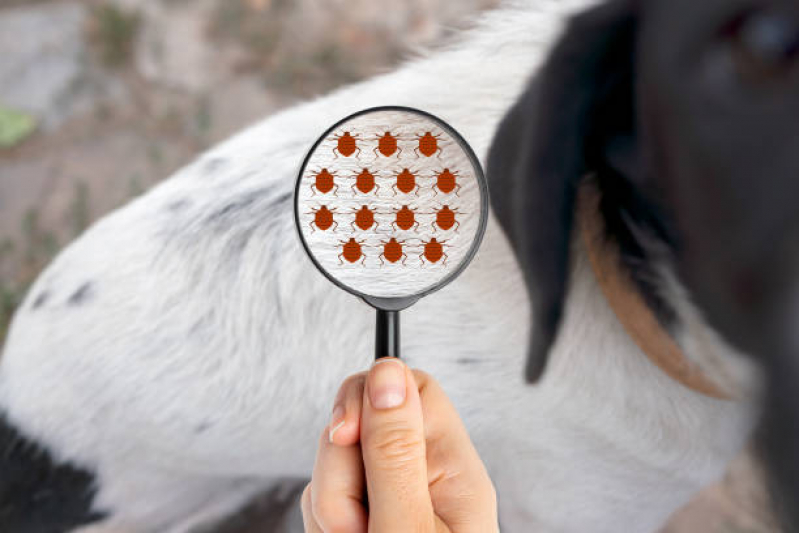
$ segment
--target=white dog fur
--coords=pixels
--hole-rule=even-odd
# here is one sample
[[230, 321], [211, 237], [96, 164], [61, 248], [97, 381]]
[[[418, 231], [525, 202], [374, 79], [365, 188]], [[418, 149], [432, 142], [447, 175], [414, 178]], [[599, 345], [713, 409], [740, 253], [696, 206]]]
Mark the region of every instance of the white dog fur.
[[[82, 530], [125, 532], [181, 531], [229, 513], [282, 476], [310, 476], [318, 434], [326, 424], [335, 390], [346, 376], [369, 367], [372, 354], [374, 311], [322, 278], [304, 254], [293, 226], [291, 197], [299, 164], [317, 136], [338, 119], [365, 107], [392, 104], [418, 107], [445, 119], [467, 139], [483, 162], [498, 121], [513, 103], [562, 27], [563, 17], [586, 3], [536, 0], [509, 5], [490, 13], [460, 41], [390, 73], [278, 114], [219, 145], [145, 195], [100, 220], [66, 250], [41, 275], [14, 319], [0, 367], [0, 405], [15, 425], [56, 455], [95, 472], [98, 491], [94, 507], [109, 513], [108, 521]], [[437, 377], [461, 414], [497, 488], [503, 532], [652, 532], [702, 487], [717, 480], [747, 440], [758, 404], [750, 392], [738, 402], [714, 400], [688, 390], [658, 370], [627, 336], [605, 301], [577, 244], [566, 314], [543, 381], [533, 386], [522, 382], [531, 310], [519, 267], [494, 219], [474, 263], [454, 283], [403, 313], [403, 351], [406, 362]], [[704, 324], [682, 294], [682, 314], [694, 313], [680, 341], [696, 360], [729, 360], [730, 351]], [[47, 303], [32, 311], [34, 298], [46, 293]]]

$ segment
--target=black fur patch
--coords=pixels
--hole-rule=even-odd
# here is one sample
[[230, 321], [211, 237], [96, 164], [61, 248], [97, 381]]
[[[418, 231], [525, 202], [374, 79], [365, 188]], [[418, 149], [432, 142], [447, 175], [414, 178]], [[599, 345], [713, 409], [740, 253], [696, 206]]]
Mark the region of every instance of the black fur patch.
[[0, 531], [11, 533], [62, 533], [82, 525], [103, 519], [102, 515], [91, 510], [91, 504], [95, 492], [93, 476], [89, 472], [65, 463], [55, 462], [50, 453], [25, 437], [0, 414]]

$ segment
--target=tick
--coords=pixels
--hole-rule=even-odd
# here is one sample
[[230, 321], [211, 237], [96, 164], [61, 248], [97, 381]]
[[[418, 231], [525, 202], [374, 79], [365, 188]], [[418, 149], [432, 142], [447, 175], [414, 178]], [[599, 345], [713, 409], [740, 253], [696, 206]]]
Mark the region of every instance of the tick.
[[440, 154], [442, 150], [438, 143], [440, 135], [434, 135], [428, 130], [423, 136], [417, 136], [418, 146], [414, 150], [418, 158], [420, 153], [426, 157], [430, 157], [438, 152], [438, 156], [440, 159]]
[[388, 131], [386, 131], [384, 135], [378, 138], [378, 146], [374, 150], [376, 157], [378, 152], [387, 157], [391, 156], [396, 152], [398, 156], [401, 155], [402, 150], [397, 143], [397, 138]]
[[383, 250], [379, 257], [382, 266], [386, 263], [382, 260], [384, 258], [391, 263], [395, 263], [401, 259], [404, 266], [408, 256], [403, 251], [402, 245], [404, 244], [404, 241], [398, 241], [392, 236], [389, 241], [382, 243], [384, 245]]
[[366, 231], [376, 226], [377, 224], [374, 217], [374, 213], [368, 206], [364, 205], [359, 210], [354, 211], [355, 217], [351, 224], [354, 231], [356, 226], [362, 230]]
[[362, 244], [366, 241], [357, 241], [353, 238], [351, 238], [347, 241], [339, 241], [342, 246], [342, 251], [338, 256], [339, 262], [343, 265], [342, 257], [352, 264], [360, 261], [363, 266], [365, 259], [365, 257], [362, 252]]
[[349, 131], [346, 131], [341, 135], [333, 137], [337, 142], [337, 146], [333, 150], [335, 156], [337, 159], [339, 154], [347, 158], [357, 151], [359, 157], [361, 152], [361, 151], [357, 144], [358, 137], [351, 135]]
[[356, 189], [364, 194], [366, 194], [374, 190], [376, 194], [380, 187], [375, 182], [375, 177], [368, 169], [364, 168], [356, 177], [356, 183], [352, 185], [353, 192]]
[[459, 176], [457, 172], [451, 172], [448, 168], [444, 168], [442, 171], [436, 174], [436, 183], [434, 186], [434, 191], [436, 195], [439, 192], [446, 194], [450, 193], [454, 190], [457, 197], [462, 186], [455, 181]]
[[336, 175], [328, 171], [327, 168], [323, 168], [314, 175], [314, 183], [310, 185], [313, 195], [316, 195], [317, 191], [323, 194], [326, 194], [332, 190], [334, 190], [334, 196], [337, 196], [338, 185], [335, 184], [334, 179]]
[[424, 266], [424, 258], [431, 263], [436, 263], [443, 258], [442, 264], [446, 266], [447, 255], [443, 249], [443, 244], [447, 241], [438, 241], [434, 238], [431, 238], [428, 242], [424, 243], [424, 250], [422, 254], [420, 254], [420, 260]]
[[330, 210], [327, 206], [323, 205], [317, 210], [312, 209], [311, 213], [307, 214], [314, 214], [314, 220], [309, 223], [309, 224], [313, 233], [315, 231], [314, 226], [320, 230], [325, 231], [329, 229], [332, 225], [334, 232], [337, 228], [338, 224], [334, 219], [333, 215], [336, 209]]
[[419, 195], [415, 174], [411, 172], [408, 168], [404, 168], [396, 177], [396, 183], [392, 187], [395, 196], [397, 193], [397, 189], [403, 193], [407, 194], [415, 190], [416, 195]]
[[456, 209], [450, 209], [448, 205], [444, 205], [443, 207], [435, 212], [436, 217], [432, 225], [434, 232], [436, 229], [436, 225], [440, 229], [445, 231], [451, 229], [454, 225], [456, 232], [460, 224], [456, 219], [455, 214], [462, 214]]
[[396, 226], [403, 230], [408, 230], [415, 226], [418, 227], [419, 223], [415, 219], [415, 213], [407, 205], [403, 205], [401, 209], [396, 212], [396, 217], [394, 222], [391, 223], [392, 227]]

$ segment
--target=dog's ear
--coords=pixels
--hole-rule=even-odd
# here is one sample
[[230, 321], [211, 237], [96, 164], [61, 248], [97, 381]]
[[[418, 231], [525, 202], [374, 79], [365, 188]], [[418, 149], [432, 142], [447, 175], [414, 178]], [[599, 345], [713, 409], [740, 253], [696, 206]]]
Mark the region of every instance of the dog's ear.
[[626, 174], [635, 170], [637, 155], [632, 116], [632, 75], [636, 20], [634, 0], [607, 2], [573, 18], [541, 69], [533, 78], [527, 90], [501, 122], [489, 153], [488, 174], [494, 211], [509, 237], [522, 267], [533, 304], [533, 322], [526, 373], [528, 381], [536, 381], [544, 369], [548, 352], [555, 339], [562, 313], [568, 278], [570, 237], [577, 184], [581, 177], [601, 167]]

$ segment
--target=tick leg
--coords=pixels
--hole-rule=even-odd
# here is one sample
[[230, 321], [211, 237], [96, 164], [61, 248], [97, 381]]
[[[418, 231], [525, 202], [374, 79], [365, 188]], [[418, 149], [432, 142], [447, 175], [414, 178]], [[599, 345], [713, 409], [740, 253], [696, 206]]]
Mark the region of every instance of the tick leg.
[[365, 262], [366, 256], [363, 254], [361, 254], [362, 259], [361, 260], [361, 265], [364, 266], [365, 266]]
[[373, 151], [377, 160], [379, 157], [378, 151], [379, 147], [375, 147], [373, 150]]
[[415, 149], [414, 147], [414, 153], [416, 154], [417, 160], [420, 156], [419, 155], [418, 149], [419, 150], [417, 146]]
[[437, 149], [437, 156], [440, 160], [441, 158], [441, 154], [443, 151], [439, 146]]
[[338, 152], [337, 154], [338, 148], [334, 148], [333, 151], [335, 158], [338, 158]]
[[407, 254], [403, 253], [402, 256], [402, 263], [404, 267], [406, 264], [407, 258]]
[[384, 254], [381, 253], [378, 257], [381, 263], [381, 267], [385, 265], [383, 258]]
[[310, 187], [312, 192], [312, 196], [315, 196], [316, 194], [316, 189], [314, 184], [310, 185]]
[[455, 224], [455, 231], [458, 231], [459, 229], [460, 224], [456, 219]]
[[357, 149], [358, 155], [357, 154], [356, 158], [360, 159], [361, 149], [356, 146], [356, 151]]
[[391, 185], [393, 186], [391, 187], [394, 193], [394, 196], [398, 195], [397, 194], [396, 183], [395, 185]]
[[435, 232], [437, 231], [436, 224], [437, 226], [437, 221], [433, 221], [431, 225], [433, 231]]
[[356, 194], [357, 196], [358, 190], [356, 190], [356, 184], [353, 184], [351, 187], [352, 191], [353, 189], [353, 194]]
[[343, 251], [342, 253], [338, 255], [338, 258], [341, 266], [342, 265], [344, 264], [342, 260]]
[[375, 183], [374, 186], [375, 195], [377, 195], [377, 193], [380, 188], [380, 186]]
[[418, 221], [414, 221], [414, 226], [413, 226], [415, 230], [418, 230], [419, 225], [420, 225]]
[[336, 231], [338, 226], [338, 222], [337, 222], [334, 220], [333, 222], [334, 226], [332, 231], [334, 232]]
[[314, 231], [315, 233], [314, 225], [314, 221], [310, 221], [312, 222], [309, 222], [309, 226], [311, 229], [312, 234]]
[[444, 260], [442, 264], [445, 265], [447, 264], [448, 255], [446, 253], [442, 253]]

